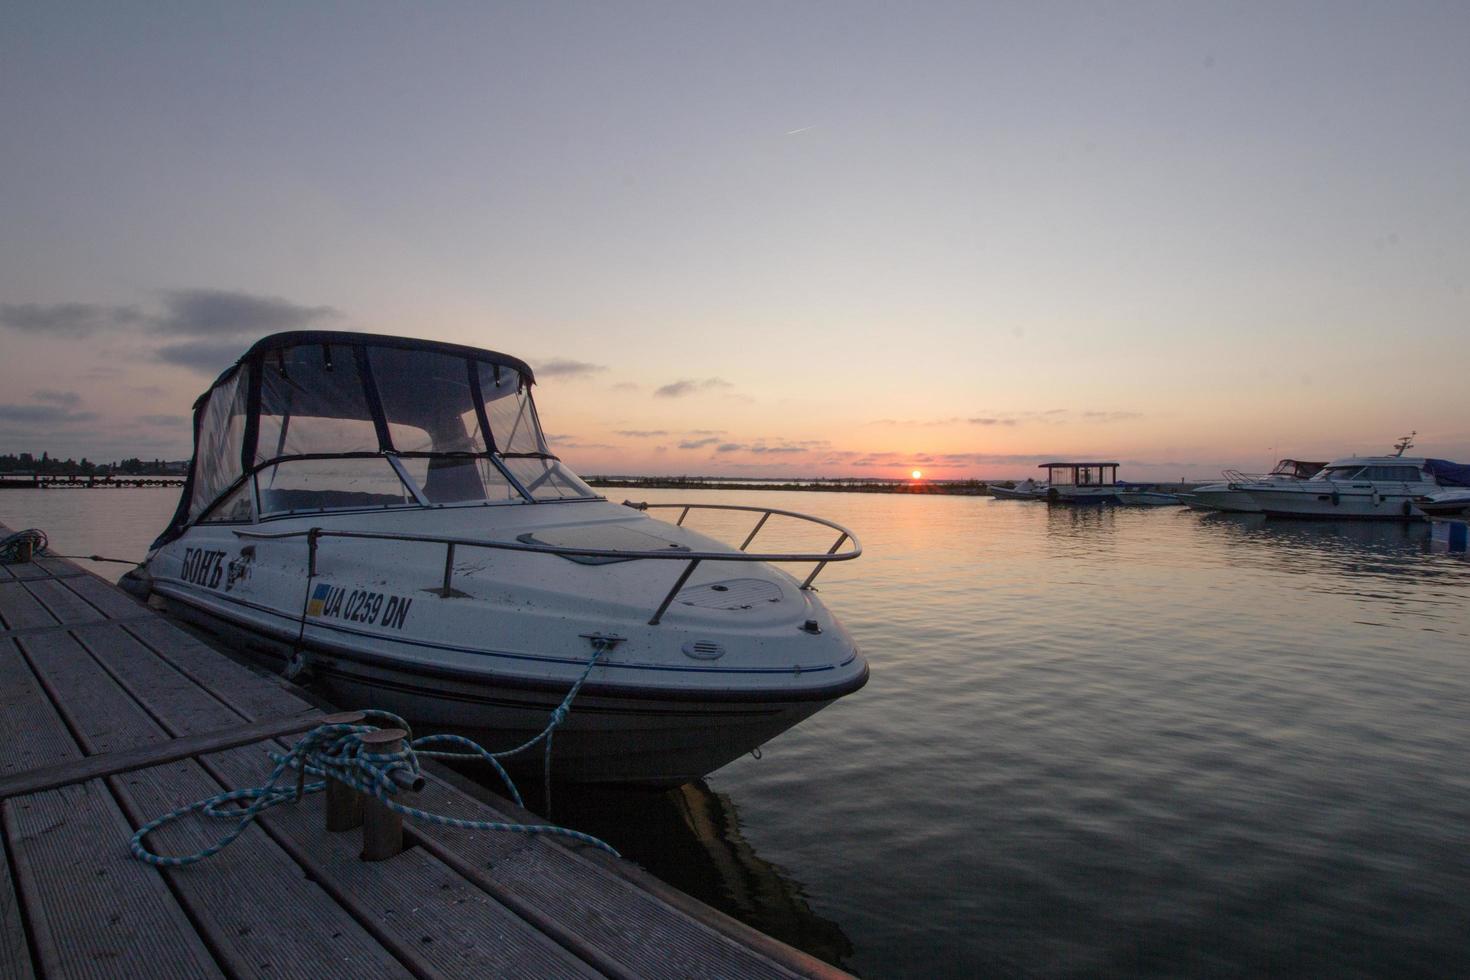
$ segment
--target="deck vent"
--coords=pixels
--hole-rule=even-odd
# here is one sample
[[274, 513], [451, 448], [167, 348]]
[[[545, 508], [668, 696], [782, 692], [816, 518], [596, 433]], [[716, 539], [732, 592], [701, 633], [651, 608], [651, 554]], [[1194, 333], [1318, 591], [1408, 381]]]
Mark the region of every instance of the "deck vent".
[[700, 640], [686, 643], [681, 647], [684, 654], [694, 659], [703, 660], [714, 660], [724, 656], [725, 650], [723, 646], [713, 641]]

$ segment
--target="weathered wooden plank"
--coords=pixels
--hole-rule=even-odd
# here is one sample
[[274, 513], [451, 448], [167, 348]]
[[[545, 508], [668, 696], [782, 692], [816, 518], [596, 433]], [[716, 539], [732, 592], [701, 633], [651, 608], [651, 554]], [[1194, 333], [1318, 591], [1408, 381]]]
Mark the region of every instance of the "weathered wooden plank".
[[[342, 974], [345, 963], [356, 976], [405, 977], [411, 973], [316, 883], [303, 876], [299, 865], [258, 826], [252, 826], [224, 851], [199, 864], [163, 871], [217, 956], [232, 974], [312, 979]], [[221, 792], [221, 786], [191, 759], [108, 778], [134, 827], [178, 807]], [[210, 845], [234, 825], [228, 821], [189, 817], [173, 823], [149, 836], [148, 844], [159, 853], [188, 854]]]
[[119, 588], [93, 575], [82, 575], [61, 580], [67, 589], [74, 592], [111, 619], [127, 620], [136, 618], [148, 611], [146, 605]]
[[92, 659], [80, 642], [68, 633], [45, 633], [16, 639], [40, 681], [50, 692], [57, 709], [88, 755], [132, 749], [140, 745], [167, 741], [168, 736], [154, 728], [150, 734], [140, 735], [139, 721], [148, 723], [147, 714]]
[[52, 555], [46, 554], [33, 557], [33, 564], [51, 577], [68, 577], [84, 570], [69, 560]]
[[[525, 976], [550, 977], [601, 975], [440, 862], [420, 849], [410, 849], [384, 863], [360, 861], [361, 832], [326, 833], [323, 795], [317, 794], [297, 805], [277, 807], [264, 815], [261, 822], [317, 879], [402, 958], [450, 976], [501, 977]], [[201, 762], [227, 784], [248, 785], [261, 781], [268, 766], [260, 749], [242, 748], [204, 758]]]
[[63, 624], [74, 625], [103, 621], [106, 617], [79, 595], [69, 590], [63, 582], [52, 579], [23, 583], [26, 590], [35, 597]]
[[7, 980], [28, 980], [34, 976], [30, 953], [22, 916], [21, 906], [17, 895], [4, 848], [0, 848], [0, 978]]
[[[204, 687], [193, 677], [181, 671], [134, 636], [119, 627], [103, 625], [76, 629], [75, 636], [92, 656], [135, 701], [172, 736], [200, 734], [243, 723], [241, 715], [230, 703], [240, 686], [217, 692]], [[295, 711], [285, 711], [284, 716], [305, 713], [307, 706], [297, 701]]]
[[157, 871], [131, 858], [124, 843], [132, 831], [101, 780], [6, 801], [0, 807], [15, 863], [14, 871], [35, 943], [41, 973], [54, 976], [109, 977], [136, 976], [202, 977], [221, 976], [215, 962]]
[[20, 582], [0, 583], [0, 621], [9, 630], [54, 626], [59, 622], [35, 597], [30, 594]]
[[[0, 582], [16, 581], [14, 574], [10, 570], [10, 566], [5, 564], [0, 564]], [[7, 532], [2, 528], [0, 528], [0, 537], [4, 537]]]
[[291, 691], [285, 682], [272, 676], [266, 676], [232, 660], [159, 617], [153, 622], [127, 625], [127, 631], [142, 641], [162, 659], [209, 691], [225, 694], [230, 705], [242, 716], [252, 720], [269, 717], [282, 717], [311, 706], [307, 701]]
[[[165, 871], [211, 945], [233, 972], [316, 975], [342, 962], [361, 962], [368, 975], [403, 975], [404, 969], [324, 891], [303, 878], [299, 866], [259, 829], [252, 829], [223, 854], [198, 867]], [[49, 634], [24, 641], [33, 668], [55, 693], [57, 703], [85, 750], [93, 754], [157, 746], [171, 734], [72, 636]], [[135, 827], [177, 806], [220, 792], [222, 787], [191, 761], [125, 774], [110, 779]], [[176, 731], [210, 730], [241, 719], [216, 699], [176, 673], [130, 637], [137, 649], [111, 651], [138, 678], [147, 677], [174, 684]], [[187, 854], [214, 840], [229, 823], [188, 821], [164, 834], [160, 845]], [[92, 846], [122, 849], [131, 828], [118, 837]], [[107, 637], [116, 630], [93, 628], [87, 635]], [[280, 916], [280, 908], [291, 909], [291, 916]]]
[[23, 655], [12, 640], [0, 640], [0, 745], [6, 746], [6, 751], [0, 753], [0, 774], [11, 774], [80, 758], [82, 754]]
[[43, 580], [52, 577], [50, 572], [33, 561], [13, 564], [5, 566], [10, 572], [14, 579], [18, 581], [24, 581]]
[[[575, 950], [583, 944], [638, 977], [684, 977], [715, 972], [724, 977], [791, 977], [799, 974], [664, 903], [621, 877], [609, 873], [599, 856], [580, 854], [549, 839], [515, 834], [474, 832], [435, 825], [408, 823], [405, 835]], [[414, 804], [432, 812], [472, 819], [496, 819], [493, 809], [432, 779]], [[515, 819], [503, 813], [499, 819]]]
[[[582, 975], [580, 962], [432, 858], [420, 854], [403, 866], [399, 862], [365, 863], [358, 860], [360, 835], [327, 835], [319, 797], [296, 806], [277, 808], [261, 819], [262, 826], [383, 943], [411, 963], [455, 973], [495, 973], [499, 956], [504, 956], [503, 969], [523, 975]], [[114, 630], [92, 627], [77, 631], [84, 645], [106, 666], [122, 689], [147, 699], [147, 707], [160, 727], [174, 734], [216, 729], [239, 717], [234, 708], [188, 680], [133, 639], [133, 646], [120, 644]], [[224, 786], [247, 786], [259, 784], [272, 768], [264, 746], [247, 746], [206, 757], [199, 762]], [[477, 928], [467, 917], [473, 910], [483, 919]], [[266, 679], [249, 676], [250, 684], [270, 684]], [[157, 805], [166, 809], [178, 804], [161, 799]], [[417, 887], [429, 879], [435, 883], [431, 890]], [[470, 906], [464, 895], [480, 895]]]
[[284, 719], [270, 719], [263, 722], [245, 723], [219, 731], [175, 738], [165, 742], [148, 744], [135, 749], [89, 756], [81, 759], [36, 768], [0, 778], [0, 799], [37, 792], [91, 779], [152, 767], [187, 758], [302, 732], [318, 724], [323, 716], [319, 711]]

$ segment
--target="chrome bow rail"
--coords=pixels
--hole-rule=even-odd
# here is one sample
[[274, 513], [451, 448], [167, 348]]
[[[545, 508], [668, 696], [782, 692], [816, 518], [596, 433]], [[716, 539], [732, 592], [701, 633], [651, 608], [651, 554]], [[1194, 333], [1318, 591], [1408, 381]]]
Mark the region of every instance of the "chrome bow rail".
[[[624, 501], [624, 505], [640, 511], [655, 509], [682, 509], [675, 526], [681, 525], [692, 510], [744, 511], [761, 515], [736, 552], [660, 551], [582, 548], [448, 536], [326, 529], [318, 527], [286, 532], [233, 531], [237, 537], [258, 540], [306, 539], [308, 544], [308, 579], [316, 577], [319, 541], [326, 538], [381, 540], [445, 545], [446, 549], [442, 587], [429, 590], [445, 598], [466, 595], [452, 588], [455, 552], [459, 546], [570, 557], [609, 558], [627, 560], [675, 560], [687, 563], [649, 621], [649, 625], [658, 625], [667, 609], [697, 567], [704, 561], [787, 563], [817, 563], [799, 588], [806, 591], [828, 562], [853, 560], [862, 554], [861, 544], [851, 531], [834, 522], [809, 515], [772, 508], [711, 504], [653, 504]], [[824, 553], [745, 553], [771, 516], [783, 516], [828, 527], [838, 532], [837, 541]], [[850, 540], [851, 549], [839, 551]]]

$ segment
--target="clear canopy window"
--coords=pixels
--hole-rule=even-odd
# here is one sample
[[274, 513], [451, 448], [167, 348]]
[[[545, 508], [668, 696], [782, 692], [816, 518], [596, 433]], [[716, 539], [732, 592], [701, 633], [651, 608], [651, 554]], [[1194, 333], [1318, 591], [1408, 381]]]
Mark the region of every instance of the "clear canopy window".
[[[542, 433], [530, 390], [535, 380], [529, 366], [508, 355], [451, 344], [344, 332], [304, 331], [264, 337], [195, 404], [195, 451], [188, 491], [164, 540], [202, 516], [218, 500], [253, 482], [261, 515], [365, 507], [508, 503], [595, 498], [596, 494], [553, 456]], [[215, 508], [209, 519], [244, 513], [244, 508]]]

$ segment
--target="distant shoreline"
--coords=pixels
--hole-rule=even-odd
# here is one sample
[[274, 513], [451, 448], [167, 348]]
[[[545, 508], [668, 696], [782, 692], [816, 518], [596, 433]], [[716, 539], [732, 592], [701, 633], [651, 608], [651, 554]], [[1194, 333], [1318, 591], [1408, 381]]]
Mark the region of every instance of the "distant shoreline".
[[[860, 481], [818, 480], [803, 482], [768, 483], [701, 479], [652, 477], [647, 478], [595, 477], [585, 478], [589, 485], [599, 488], [703, 490], [752, 490], [946, 495], [989, 496], [990, 485], [1012, 487], [1015, 481]], [[1193, 489], [1197, 483], [1158, 483], [1150, 485], [1166, 492], [1178, 492]]]

